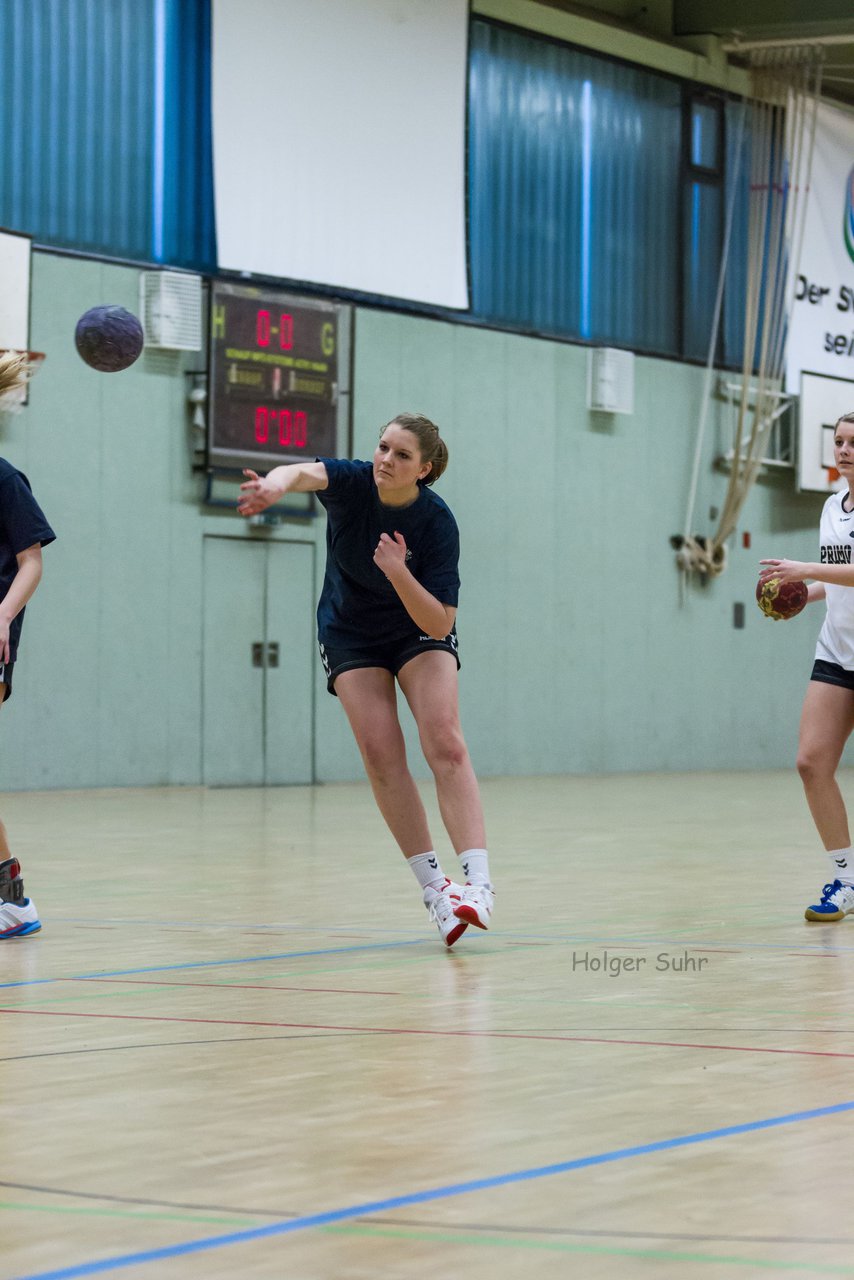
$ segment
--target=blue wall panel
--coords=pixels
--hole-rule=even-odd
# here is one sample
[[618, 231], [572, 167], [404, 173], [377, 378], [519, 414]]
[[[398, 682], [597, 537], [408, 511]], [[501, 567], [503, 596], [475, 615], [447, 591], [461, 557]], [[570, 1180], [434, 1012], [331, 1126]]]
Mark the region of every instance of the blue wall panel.
[[39, 242], [96, 254], [204, 268], [215, 263], [210, 128], [210, 0], [6, 0], [0, 37], [0, 225], [31, 234]]
[[152, 210], [152, 130], [153, 30], [149, 0], [7, 0], [0, 36], [0, 127], [4, 141], [0, 163], [0, 223], [54, 244], [145, 259], [150, 253]]
[[678, 342], [678, 280], [675, 266], [679, 221], [682, 90], [676, 81], [489, 23], [472, 22], [470, 81], [470, 210], [473, 311], [498, 323], [598, 342], [606, 341], [651, 351], [675, 352]]

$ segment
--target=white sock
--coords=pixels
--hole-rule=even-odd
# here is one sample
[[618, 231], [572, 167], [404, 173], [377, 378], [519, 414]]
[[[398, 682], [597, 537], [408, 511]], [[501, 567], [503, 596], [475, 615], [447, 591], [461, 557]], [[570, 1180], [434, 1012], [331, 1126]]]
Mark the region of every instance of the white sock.
[[433, 851], [410, 857], [407, 861], [423, 890], [439, 891], [444, 885], [446, 878], [438, 862], [437, 854]]
[[827, 855], [833, 871], [834, 879], [838, 879], [842, 884], [854, 885], [854, 848], [850, 847], [829, 851]]
[[465, 878], [466, 882], [471, 883], [490, 884], [488, 853], [486, 849], [470, 849], [462, 852], [458, 856]]

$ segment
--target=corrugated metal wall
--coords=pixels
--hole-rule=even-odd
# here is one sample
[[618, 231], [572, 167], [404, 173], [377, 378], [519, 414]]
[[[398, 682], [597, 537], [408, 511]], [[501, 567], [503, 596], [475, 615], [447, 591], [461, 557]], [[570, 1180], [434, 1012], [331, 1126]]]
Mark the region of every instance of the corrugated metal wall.
[[745, 325], [745, 302], [748, 281], [747, 248], [749, 214], [750, 152], [751, 140], [749, 124], [749, 113], [739, 101], [728, 104], [726, 119], [727, 177], [726, 199], [728, 215], [730, 203], [734, 201], [732, 213], [732, 226], [727, 266], [727, 283], [722, 320], [723, 336], [723, 360], [730, 367], [742, 368]]
[[214, 270], [217, 263], [211, 125], [211, 0], [158, 0], [165, 8], [166, 68], [164, 82], [165, 117], [164, 129], [163, 240], [160, 260], [172, 264]]
[[30, 233], [39, 242], [118, 257], [203, 265], [214, 261], [210, 166], [209, 57], [204, 45], [205, 22], [209, 23], [208, 0], [4, 0], [0, 42], [0, 225]]
[[471, 260], [474, 310], [485, 318], [540, 331], [664, 352], [675, 351], [678, 333], [678, 282], [675, 268], [679, 231], [682, 92], [675, 81], [482, 21], [472, 23], [470, 83], [470, 189]]
[[[691, 180], [683, 154], [684, 87], [670, 78], [476, 18], [471, 29], [469, 120], [469, 229], [473, 315], [500, 326], [704, 360], [711, 326], [724, 206], [719, 187]], [[210, 0], [6, 0], [0, 36], [0, 225], [30, 233], [38, 242], [128, 259], [216, 270], [211, 131]], [[723, 333], [728, 358], [739, 348], [738, 288], [728, 291]], [[733, 232], [736, 257], [741, 249], [739, 223]]]

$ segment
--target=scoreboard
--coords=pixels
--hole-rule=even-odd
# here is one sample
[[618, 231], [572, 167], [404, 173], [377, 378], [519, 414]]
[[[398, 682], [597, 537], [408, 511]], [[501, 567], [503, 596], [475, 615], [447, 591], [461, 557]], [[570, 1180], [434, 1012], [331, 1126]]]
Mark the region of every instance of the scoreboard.
[[207, 419], [207, 464], [210, 470], [252, 468], [263, 472], [276, 465], [323, 456], [345, 456], [349, 453], [351, 306], [293, 295], [279, 290], [213, 280], [211, 285], [210, 314], [209, 401]]

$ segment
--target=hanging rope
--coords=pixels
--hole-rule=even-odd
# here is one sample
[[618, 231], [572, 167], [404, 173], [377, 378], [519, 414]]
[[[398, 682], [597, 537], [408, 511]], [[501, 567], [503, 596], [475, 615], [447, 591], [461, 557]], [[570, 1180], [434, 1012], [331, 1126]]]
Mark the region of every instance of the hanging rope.
[[786, 340], [794, 302], [810, 183], [822, 65], [820, 49], [809, 46], [755, 50], [751, 55], [752, 86], [746, 125], [750, 150], [746, 295], [741, 394], [737, 412], [731, 472], [716, 532], [708, 538], [693, 533], [699, 467], [709, 403], [730, 236], [735, 183], [734, 179], [706, 372], [706, 381], [683, 536], [676, 559], [683, 576], [693, 573], [715, 577], [726, 568], [726, 546], [761, 467], [782, 393]]

